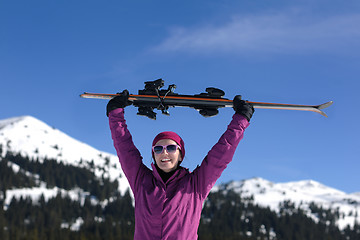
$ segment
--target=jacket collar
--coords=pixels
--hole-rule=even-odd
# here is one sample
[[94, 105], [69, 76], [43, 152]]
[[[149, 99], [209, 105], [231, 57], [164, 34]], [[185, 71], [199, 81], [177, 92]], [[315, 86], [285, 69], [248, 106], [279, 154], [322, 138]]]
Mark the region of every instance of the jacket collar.
[[153, 172], [154, 177], [158, 180], [164, 183], [165, 184], [172, 181], [176, 178], [177, 179], [183, 177], [187, 173], [189, 172], [188, 169], [185, 168], [180, 166], [176, 169], [172, 176], [165, 182], [163, 180], [159, 173], [157, 168], [154, 163], [151, 163], [151, 165]]

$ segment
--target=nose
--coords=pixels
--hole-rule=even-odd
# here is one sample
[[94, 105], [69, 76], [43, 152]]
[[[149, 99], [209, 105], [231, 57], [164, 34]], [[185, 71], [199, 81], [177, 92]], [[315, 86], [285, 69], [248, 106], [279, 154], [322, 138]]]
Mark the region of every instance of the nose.
[[168, 152], [166, 148], [163, 148], [162, 154], [168, 154]]

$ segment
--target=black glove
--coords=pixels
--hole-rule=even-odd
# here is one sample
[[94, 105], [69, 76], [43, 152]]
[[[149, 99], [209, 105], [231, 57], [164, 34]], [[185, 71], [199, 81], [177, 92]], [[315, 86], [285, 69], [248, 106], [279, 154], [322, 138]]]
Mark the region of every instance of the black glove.
[[249, 122], [255, 110], [254, 109], [252, 105], [241, 99], [241, 95], [236, 95], [233, 100], [233, 109], [234, 109], [236, 113], [243, 115]]
[[109, 113], [113, 110], [117, 109], [118, 108], [124, 108], [132, 104], [133, 103], [128, 100], [129, 96], [129, 93], [128, 90], [122, 90], [124, 91], [120, 93], [116, 93], [119, 95], [113, 98], [108, 102], [106, 112], [107, 116], [109, 116]]

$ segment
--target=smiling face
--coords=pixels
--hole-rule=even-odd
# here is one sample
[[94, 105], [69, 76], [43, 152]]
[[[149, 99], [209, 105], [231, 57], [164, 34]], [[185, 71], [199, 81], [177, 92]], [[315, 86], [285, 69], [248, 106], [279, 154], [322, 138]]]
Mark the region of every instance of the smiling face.
[[[170, 172], [174, 170], [178, 167], [179, 162], [183, 161], [180, 153], [180, 150], [178, 149], [173, 153], [171, 153], [167, 152], [166, 148], [159, 154], [153, 153], [157, 166], [163, 171], [166, 172]], [[160, 145], [164, 146], [167, 145], [172, 145], [170, 144], [178, 145], [176, 142], [170, 139], [163, 139], [158, 141], [155, 145], [155, 146]]]

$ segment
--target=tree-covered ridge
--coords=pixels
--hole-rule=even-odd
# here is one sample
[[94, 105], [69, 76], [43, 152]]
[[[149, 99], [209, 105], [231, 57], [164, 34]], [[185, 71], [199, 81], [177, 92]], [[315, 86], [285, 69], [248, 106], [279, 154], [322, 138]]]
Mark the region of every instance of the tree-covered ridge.
[[14, 155], [8, 154], [3, 161], [3, 164], [8, 164], [5, 162], [12, 162], [19, 166], [22, 171], [20, 172], [19, 176], [21, 176], [21, 172], [28, 172], [38, 177], [40, 181], [45, 182], [48, 188], [56, 187], [68, 190], [78, 187], [86, 191], [90, 192], [90, 195], [94, 196], [101, 201], [110, 197], [118, 189], [118, 181], [111, 181], [108, 179], [103, 177], [100, 179], [96, 178], [95, 174], [87, 168], [83, 168], [71, 165], [64, 165], [63, 163], [52, 160], [46, 159], [40, 162], [38, 160], [32, 161], [25, 157], [18, 155]]
[[360, 239], [360, 225], [356, 224], [353, 229], [347, 228], [341, 232], [334, 222], [340, 217], [338, 211], [331, 211], [317, 206], [313, 202], [311, 209], [312, 212], [319, 216], [318, 222], [311, 218], [300, 208], [296, 208], [294, 204], [290, 202], [282, 202], [279, 213], [276, 213], [268, 208], [264, 208], [254, 204], [252, 198], [241, 198], [239, 194], [231, 190], [224, 191], [220, 191], [210, 193], [205, 203], [202, 213], [201, 223], [199, 229], [199, 239], [215, 240], [220, 239], [234, 240], [237, 239], [269, 239], [286, 240], [290, 239], [297, 240], [312, 240], [325, 239], [329, 240], [354, 239]]
[[[105, 177], [97, 178], [90, 168], [84, 168], [63, 164], [54, 160], [48, 159], [41, 162], [17, 155], [7, 154], [5, 158], [0, 158], [0, 240], [27, 239], [133, 239], [134, 227], [134, 209], [130, 192], [121, 195], [117, 187], [117, 181], [111, 181]], [[239, 194], [228, 189], [210, 193], [204, 205], [199, 230], [199, 239], [219, 240], [236, 239], [287, 239], [326, 239], [330, 240], [353, 239], [360, 239], [360, 227], [357, 223], [353, 229], [339, 230], [335, 224], [336, 220], [340, 217], [338, 211], [324, 209], [315, 204], [311, 204], [310, 210], [318, 216], [318, 220], [311, 219], [303, 210], [295, 207], [291, 202], [282, 202], [279, 212], [255, 205], [252, 198], [242, 198]], [[79, 188], [88, 193], [83, 199], [72, 199], [68, 195], [60, 193], [49, 199], [42, 196], [35, 201], [29, 197], [25, 198], [14, 198], [5, 206], [6, 190], [37, 187], [46, 183], [47, 188], [57, 187], [61, 189], [69, 190]]]
[[[7, 154], [5, 158], [0, 159], [0, 239], [104, 239], [132, 239], [134, 230], [134, 210], [129, 190], [123, 196], [118, 192], [117, 182], [104, 178], [98, 179], [89, 169], [63, 164], [53, 160], [46, 159], [40, 163], [37, 159], [33, 161], [19, 155]], [[80, 188], [85, 192], [89, 192], [83, 201], [72, 199], [68, 196], [60, 193], [46, 201], [43, 194], [37, 202], [29, 197], [12, 198], [10, 204], [5, 205], [6, 191], [12, 189], [37, 187], [45, 182], [47, 188], [57, 187], [61, 189], [69, 190], [75, 188]], [[15, 171], [13, 165], [17, 166]]]
[[[29, 198], [12, 199], [12, 200], [6, 211], [0, 209], [0, 239], [6, 240], [27, 239], [51, 239], [49, 240], [64, 239], [132, 239], [134, 230], [134, 221], [133, 208], [130, 195], [127, 193], [123, 196], [116, 196], [113, 201], [104, 207], [100, 204], [93, 204], [88, 196], [82, 206], [79, 201], [72, 200], [68, 197], [59, 195], [47, 201], [42, 197], [39, 202], [34, 202]], [[3, 207], [3, 200], [1, 205]]]

